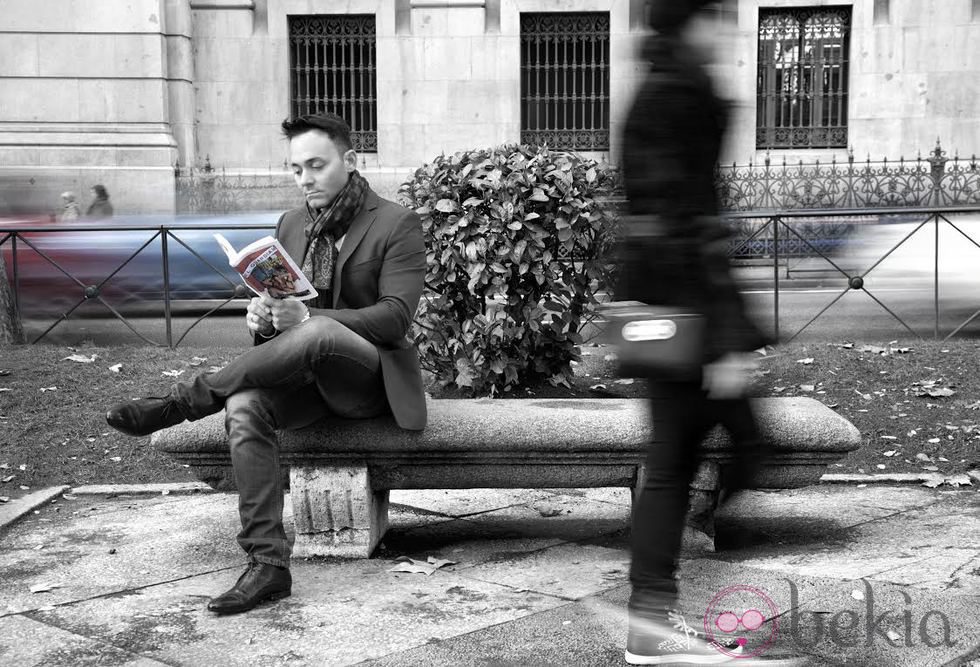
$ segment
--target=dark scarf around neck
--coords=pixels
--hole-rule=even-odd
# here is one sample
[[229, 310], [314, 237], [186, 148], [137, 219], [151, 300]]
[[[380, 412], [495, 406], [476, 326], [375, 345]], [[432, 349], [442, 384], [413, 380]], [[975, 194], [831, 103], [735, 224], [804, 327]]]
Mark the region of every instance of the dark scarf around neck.
[[330, 293], [334, 267], [338, 256], [336, 242], [346, 234], [353, 220], [362, 208], [369, 189], [369, 183], [355, 170], [350, 173], [348, 183], [338, 194], [332, 203], [317, 214], [313, 212], [307, 203], [305, 233], [309, 241], [302, 265], [302, 270], [320, 294], [315, 305], [319, 307], [330, 307], [331, 303], [321, 303]]

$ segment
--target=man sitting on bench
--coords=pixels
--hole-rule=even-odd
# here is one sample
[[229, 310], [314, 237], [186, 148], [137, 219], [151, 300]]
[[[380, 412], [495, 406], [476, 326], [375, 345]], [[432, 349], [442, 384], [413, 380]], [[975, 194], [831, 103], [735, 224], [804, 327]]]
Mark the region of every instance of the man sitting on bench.
[[302, 269], [319, 293], [310, 307], [296, 299], [251, 298], [245, 321], [257, 344], [220, 370], [175, 384], [166, 395], [118, 403], [107, 411], [108, 424], [127, 435], [140, 436], [223, 410], [239, 499], [242, 528], [237, 540], [248, 555], [249, 565], [232, 589], [209, 602], [208, 609], [219, 614], [246, 612], [262, 602], [291, 595], [290, 546], [282, 522], [283, 494], [276, 429], [300, 429], [329, 414], [350, 418], [368, 418], [391, 412], [401, 428], [420, 431], [426, 424], [425, 400], [417, 352], [407, 335], [422, 293], [426, 262], [420, 219], [416, 213], [379, 197], [358, 172], [347, 123], [332, 113], [285, 120], [281, 129], [288, 140], [291, 170], [307, 202], [281, 215], [275, 233], [291, 256], [302, 258]]

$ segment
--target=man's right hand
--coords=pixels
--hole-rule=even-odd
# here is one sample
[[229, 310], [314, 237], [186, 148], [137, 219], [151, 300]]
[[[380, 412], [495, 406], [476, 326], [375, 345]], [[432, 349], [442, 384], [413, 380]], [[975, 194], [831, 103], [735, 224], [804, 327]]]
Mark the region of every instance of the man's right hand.
[[253, 297], [250, 301], [247, 307], [246, 324], [250, 332], [266, 336], [272, 335], [275, 331], [272, 321], [272, 316], [270, 304], [265, 297]]

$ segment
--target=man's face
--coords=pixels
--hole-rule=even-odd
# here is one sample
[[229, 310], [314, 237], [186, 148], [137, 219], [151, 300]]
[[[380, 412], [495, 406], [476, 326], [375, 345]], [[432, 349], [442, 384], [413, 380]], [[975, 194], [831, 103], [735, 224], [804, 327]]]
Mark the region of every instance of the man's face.
[[329, 206], [347, 183], [350, 174], [356, 167], [356, 154], [352, 149], [342, 153], [328, 134], [319, 130], [312, 130], [296, 136], [290, 140], [289, 151], [289, 158], [295, 181], [303, 192], [310, 207], [314, 209], [321, 209]]

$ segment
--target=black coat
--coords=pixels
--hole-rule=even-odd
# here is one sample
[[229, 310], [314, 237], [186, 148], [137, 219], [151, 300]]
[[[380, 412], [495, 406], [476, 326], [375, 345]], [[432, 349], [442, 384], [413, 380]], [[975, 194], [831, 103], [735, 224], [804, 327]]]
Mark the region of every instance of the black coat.
[[731, 272], [727, 255], [728, 231], [718, 217], [718, 203], [714, 185], [714, 171], [726, 125], [727, 107], [713, 92], [709, 76], [676, 37], [652, 37], [646, 54], [652, 62], [625, 122], [623, 140], [624, 173], [630, 216], [626, 221], [624, 242], [620, 245], [620, 272], [615, 298], [691, 308], [708, 316], [706, 358], [709, 362], [727, 352], [755, 350], [770, 341], [749, 319]]

